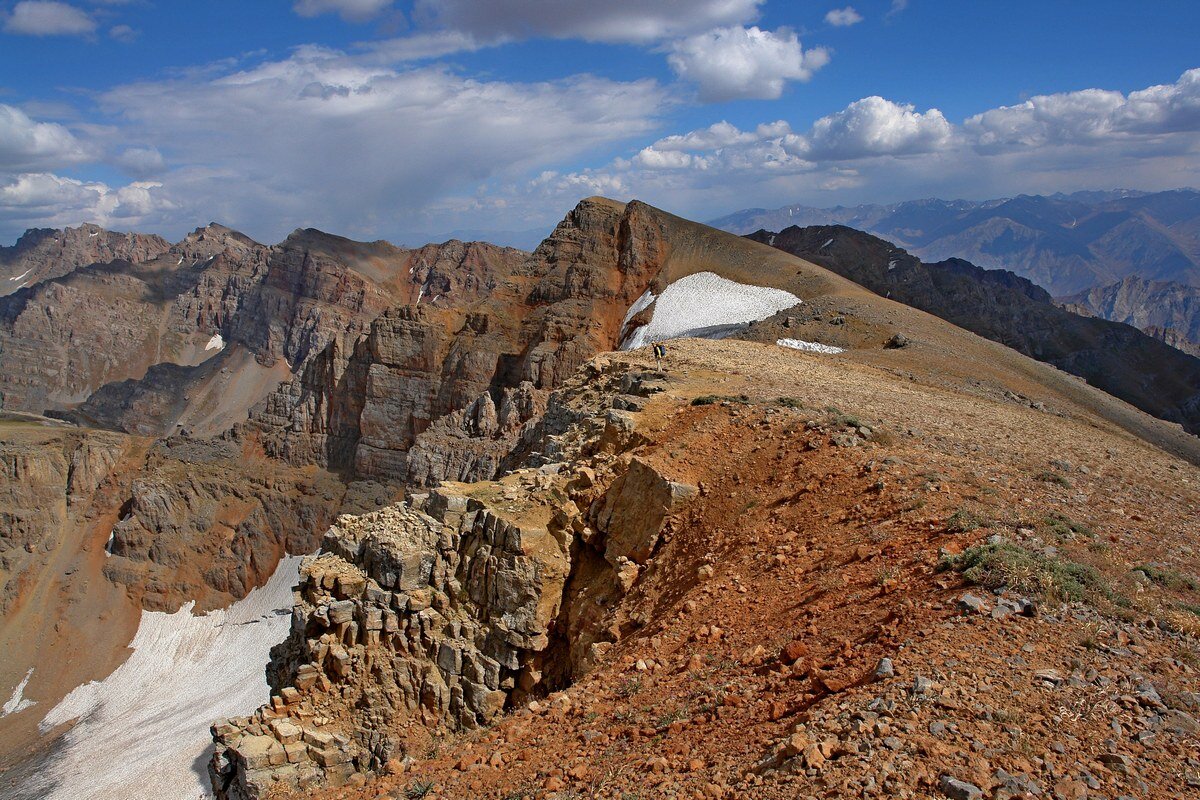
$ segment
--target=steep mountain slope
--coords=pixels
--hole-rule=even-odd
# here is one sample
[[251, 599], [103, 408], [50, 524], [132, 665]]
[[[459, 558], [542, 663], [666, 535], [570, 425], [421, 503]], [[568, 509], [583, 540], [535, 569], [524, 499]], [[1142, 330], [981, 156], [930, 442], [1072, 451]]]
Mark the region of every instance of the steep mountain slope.
[[929, 200], [912, 201], [886, 206], [872, 205], [826, 209], [792, 206], [770, 211], [755, 208], [716, 219], [712, 225], [744, 235], [762, 229], [777, 230], [794, 225], [844, 225], [864, 230], [897, 243], [930, 263], [956, 257], [990, 269], [1007, 269], [1048, 289], [1054, 295], [1066, 295], [1133, 276], [1200, 286], [1200, 191], [1180, 190], [1147, 194], [1138, 192], [1083, 192], [1070, 195], [1028, 196], [980, 202]]
[[1167, 281], [1148, 281], [1133, 276], [1116, 283], [1057, 299], [1068, 310], [1128, 324], [1138, 328], [1152, 336], [1193, 355], [1200, 356], [1200, 288]]
[[846, 227], [815, 226], [807, 228], [789, 228], [777, 234], [761, 230], [749, 237], [830, 268], [872, 290], [941, 317], [967, 329], [1084, 378], [1087, 382], [1165, 419], [1177, 421], [1191, 432], [1200, 432], [1200, 361], [1128, 326], [1099, 319], [1082, 317], [1057, 307], [1046, 292], [1025, 279], [1005, 271], [987, 271], [959, 259], [927, 264], [885, 241]]

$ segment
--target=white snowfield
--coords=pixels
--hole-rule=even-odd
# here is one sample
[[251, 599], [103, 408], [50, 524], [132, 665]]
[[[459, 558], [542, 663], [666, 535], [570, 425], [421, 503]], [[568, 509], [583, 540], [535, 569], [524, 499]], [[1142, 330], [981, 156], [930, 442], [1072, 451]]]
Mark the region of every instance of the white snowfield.
[[43, 732], [74, 719], [79, 722], [62, 737], [61, 747], [42, 774], [44, 797], [50, 800], [77, 800], [81, 798], [121, 798], [125, 800], [184, 800], [212, 796], [206, 771], [211, 745], [209, 726], [218, 719], [248, 713], [269, 699], [264, 670], [272, 646], [285, 638], [290, 625], [291, 587], [297, 580], [300, 557], [285, 557], [268, 583], [226, 609], [193, 617], [190, 603], [174, 614], [144, 611], [129, 658], [106, 679], [78, 687], [46, 715], [40, 726]]
[[777, 345], [787, 348], [808, 352], [831, 354], [836, 354], [844, 352], [843, 348], [807, 341], [788, 338], [783, 338], [776, 341]]
[[223, 350], [225, 343], [220, 333], [213, 335], [206, 344], [205, 349], [206, 351], [211, 350]]
[[22, 680], [15, 688], [9, 700], [0, 709], [0, 717], [8, 716], [17, 713], [34, 705], [36, 701], [23, 698], [23, 693], [34, 671], [32, 666]]
[[789, 292], [778, 289], [738, 283], [710, 272], [700, 272], [671, 283], [657, 298], [648, 292], [637, 301], [626, 316], [626, 324], [637, 313], [653, 304], [651, 321], [625, 335], [621, 350], [632, 350], [652, 342], [685, 337], [719, 339], [736, 333], [751, 322], [761, 320], [801, 303], [801, 299]]
[[29, 275], [32, 270], [32, 268], [25, 272], [20, 275], [8, 278], [9, 281], [22, 281], [25, 277]]

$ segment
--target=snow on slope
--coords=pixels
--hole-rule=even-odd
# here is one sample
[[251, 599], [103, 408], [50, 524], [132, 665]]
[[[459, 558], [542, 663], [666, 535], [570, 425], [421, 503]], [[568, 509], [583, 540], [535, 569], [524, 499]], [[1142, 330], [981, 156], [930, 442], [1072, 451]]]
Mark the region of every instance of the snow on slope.
[[223, 349], [225, 345], [223, 338], [220, 333], [217, 333], [212, 336], [205, 346], [206, 351], [215, 349], [219, 351]]
[[19, 275], [11, 277], [7, 280], [12, 281], [20, 281], [30, 274], [32, 268]]
[[710, 272], [700, 272], [671, 283], [657, 299], [648, 292], [637, 301], [626, 316], [626, 322], [653, 302], [652, 321], [627, 334], [620, 349], [631, 350], [652, 342], [675, 338], [723, 338], [744, 328], [748, 323], [764, 319], [802, 302], [798, 297], [787, 291], [735, 282]]
[[205, 770], [211, 747], [209, 726], [219, 718], [248, 713], [267, 700], [269, 693], [264, 671], [271, 647], [285, 638], [290, 624], [291, 588], [297, 581], [300, 558], [284, 558], [269, 582], [229, 608], [193, 617], [190, 603], [174, 614], [144, 611], [138, 631], [130, 645], [134, 653], [105, 680], [78, 687], [49, 712], [40, 725], [43, 731], [78, 718], [79, 722], [64, 735], [61, 748], [43, 774], [45, 798], [55, 800], [101, 797], [129, 800], [177, 800], [211, 796]]
[[836, 354], [844, 352], [843, 348], [807, 341], [788, 338], [777, 339], [776, 344], [783, 347], [803, 351], [830, 354]]
[[0, 711], [0, 717], [7, 716], [21, 711], [34, 705], [36, 701], [23, 698], [23, 693], [34, 671], [32, 666], [27, 672], [23, 679], [15, 688], [9, 700], [5, 703]]

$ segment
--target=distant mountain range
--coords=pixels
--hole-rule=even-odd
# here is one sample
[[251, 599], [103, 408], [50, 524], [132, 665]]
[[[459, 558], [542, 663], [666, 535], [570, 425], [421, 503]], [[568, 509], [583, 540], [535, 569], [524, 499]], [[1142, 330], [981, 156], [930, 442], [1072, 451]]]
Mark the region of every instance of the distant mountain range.
[[763, 229], [778, 231], [790, 226], [843, 225], [863, 230], [897, 244], [930, 263], [958, 257], [985, 268], [1009, 270], [1045, 288], [1054, 296], [1070, 295], [1119, 282], [1130, 276], [1200, 287], [1200, 191], [1185, 189], [1153, 193], [1131, 191], [1083, 192], [979, 201], [924, 199], [888, 205], [819, 208], [797, 205], [772, 210], [748, 209], [714, 220], [709, 224], [742, 235]]
[[1119, 282], [1059, 299], [1065, 308], [1078, 314], [1094, 316], [1135, 326], [1152, 336], [1200, 358], [1200, 288], [1169, 281], [1148, 281], [1131, 275]]

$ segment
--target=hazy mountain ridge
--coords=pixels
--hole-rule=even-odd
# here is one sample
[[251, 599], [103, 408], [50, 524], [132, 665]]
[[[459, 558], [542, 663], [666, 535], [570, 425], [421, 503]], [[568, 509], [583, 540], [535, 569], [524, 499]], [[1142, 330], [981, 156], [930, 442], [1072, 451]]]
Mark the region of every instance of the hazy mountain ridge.
[[1007, 269], [1034, 281], [1055, 295], [1065, 295], [1116, 282], [1130, 275], [1156, 280], [1171, 280], [1188, 285], [1200, 285], [1200, 191], [1184, 189], [1152, 193], [1129, 191], [1098, 192], [1029, 196], [982, 201], [926, 199], [892, 204], [821, 209], [800, 205], [771, 210], [750, 209], [713, 220], [713, 226], [745, 235], [760, 229], [779, 230], [789, 226], [840, 224], [864, 230], [898, 244], [929, 263], [957, 257], [989, 269]]
[[1200, 288], [1169, 281], [1149, 281], [1133, 276], [1116, 283], [1060, 298], [1059, 302], [1072, 311], [1132, 325], [1157, 338], [1194, 355], [1200, 356]]

